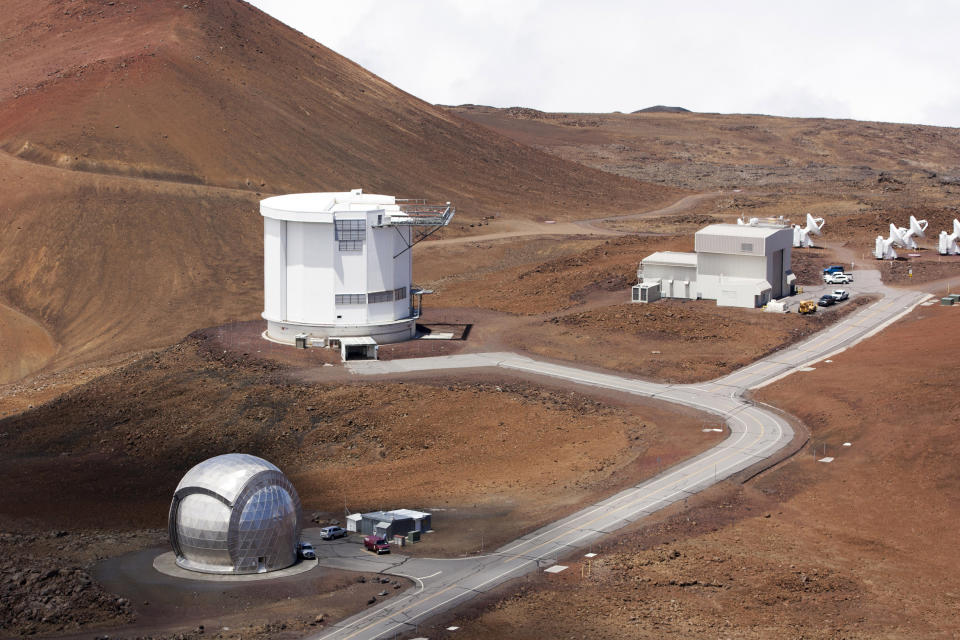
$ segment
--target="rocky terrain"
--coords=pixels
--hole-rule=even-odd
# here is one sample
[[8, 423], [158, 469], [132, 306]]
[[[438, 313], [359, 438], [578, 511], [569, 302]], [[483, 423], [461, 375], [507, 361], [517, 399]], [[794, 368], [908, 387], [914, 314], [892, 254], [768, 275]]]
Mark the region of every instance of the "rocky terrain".
[[135, 618], [132, 601], [106, 591], [91, 574], [91, 568], [104, 551], [116, 552], [161, 539], [160, 532], [110, 533], [56, 530], [46, 533], [0, 533], [0, 547], [4, 560], [0, 562], [0, 636], [19, 636], [76, 630], [90, 626], [105, 625], [117, 626], [132, 622]]
[[[790, 461], [743, 485], [725, 484], [690, 499], [689, 504], [639, 524], [636, 530], [612, 537], [593, 560], [575, 556], [562, 561], [570, 568], [557, 575], [542, 574], [521, 583], [473, 613], [437, 622], [430, 637], [451, 637], [441, 629], [450, 624], [461, 626], [455, 637], [478, 638], [514, 637], [663, 638], [718, 637], [741, 638], [951, 638], [957, 634], [960, 583], [953, 569], [958, 562], [956, 545], [938, 543], [950, 539], [957, 512], [960, 482], [953, 464], [958, 403], [952, 393], [956, 374], [951, 355], [956, 343], [956, 308], [922, 307], [884, 333], [814, 366], [816, 370], [792, 375], [758, 392], [758, 399], [785, 409], [802, 419], [812, 433], [810, 444]], [[825, 452], [834, 462], [818, 462]]]
[[[782, 217], [801, 223], [808, 212], [828, 220], [818, 244], [842, 245], [863, 260], [869, 260], [877, 234], [886, 236], [890, 222], [906, 227], [910, 214], [930, 222], [926, 239], [919, 239], [921, 256], [909, 258], [928, 281], [956, 272], [957, 267], [931, 267], [921, 263], [936, 261], [937, 234], [952, 227], [952, 219], [960, 217], [956, 199], [960, 192], [960, 168], [955, 151], [960, 147], [960, 132], [951, 128], [842, 120], [783, 118], [759, 115], [651, 112], [628, 114], [570, 114], [466, 105], [447, 108], [452, 112], [544, 151], [616, 174], [677, 187], [724, 192], [695, 213], [719, 217], [729, 222], [738, 217]], [[604, 225], [624, 232], [660, 232], [664, 228], [644, 220], [612, 220]], [[885, 279], [902, 282], [900, 266], [881, 265]]]
[[956, 189], [960, 166], [951, 150], [960, 145], [960, 133], [952, 128], [846, 120], [783, 118], [760, 115], [684, 113], [645, 110], [630, 114], [585, 114], [551, 113], [519, 108], [499, 109], [477, 105], [447, 107], [452, 112], [489, 127], [519, 141], [598, 168], [647, 181], [700, 190], [715, 189], [768, 189], [788, 187], [810, 190], [832, 183], [845, 184], [848, 190], [866, 189], [893, 190], [913, 181], [943, 190]]
[[54, 559], [38, 559], [19, 557], [0, 563], [0, 573], [3, 577], [0, 590], [0, 630], [12, 630], [29, 636], [40, 631], [61, 631], [85, 625], [107, 623], [115, 626], [132, 621], [131, 609], [129, 600], [106, 593], [91, 578], [87, 571], [77, 566], [63, 566]]
[[[306, 580], [262, 587], [175, 589], [133, 578], [165, 544], [163, 528], [172, 488], [190, 466], [212, 455], [241, 450], [267, 457], [289, 473], [315, 523], [335, 522], [345, 512], [389, 506], [434, 508], [436, 529], [412, 553], [457, 556], [492, 546], [637, 481], [716, 442], [715, 419], [607, 392], [593, 393], [474, 371], [358, 383], [343, 371], [334, 352], [288, 350], [260, 340], [262, 229], [256, 202], [272, 193], [354, 188], [454, 202], [455, 224], [415, 249], [416, 282], [434, 289], [422, 322], [456, 329], [459, 339], [384, 347], [385, 358], [505, 349], [678, 383], [719, 376], [825, 326], [867, 299], [804, 318], [672, 301], [646, 306], [626, 304], [640, 258], [657, 250], [692, 250], [692, 233], [702, 225], [744, 217], [817, 215], [829, 220], [817, 249], [794, 252], [800, 284], [818, 282], [824, 264], [876, 265], [889, 283], [943, 292], [956, 283], [960, 261], [935, 255], [935, 235], [960, 215], [960, 134], [957, 129], [865, 122], [692, 113], [661, 106], [630, 114], [558, 114], [523, 108], [441, 107], [425, 103], [240, 1], [224, 0], [157, 1], [46, 0], [4, 7], [0, 29], [0, 277], [0, 633], [3, 637], [299, 638], [391, 594], [397, 586], [338, 572], [311, 572]], [[812, 435], [807, 450], [748, 483], [719, 486], [606, 541], [594, 559], [569, 558], [566, 573], [526, 577], [453, 617], [465, 638], [630, 637], [949, 638], [959, 629], [956, 536], [958, 480], [954, 471], [956, 308], [927, 307], [862, 344], [756, 394], [800, 418]], [[912, 215], [931, 223], [917, 256], [876, 264], [867, 257], [875, 236]], [[429, 637], [446, 637], [449, 620], [435, 620]]]

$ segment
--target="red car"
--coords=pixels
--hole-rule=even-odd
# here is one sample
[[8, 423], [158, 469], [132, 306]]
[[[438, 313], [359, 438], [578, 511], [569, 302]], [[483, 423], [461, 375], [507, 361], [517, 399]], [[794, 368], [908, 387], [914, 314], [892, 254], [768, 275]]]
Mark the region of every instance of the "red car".
[[373, 535], [369, 535], [364, 537], [363, 541], [365, 549], [376, 552], [378, 555], [382, 553], [390, 553], [390, 547], [388, 541], [384, 538]]

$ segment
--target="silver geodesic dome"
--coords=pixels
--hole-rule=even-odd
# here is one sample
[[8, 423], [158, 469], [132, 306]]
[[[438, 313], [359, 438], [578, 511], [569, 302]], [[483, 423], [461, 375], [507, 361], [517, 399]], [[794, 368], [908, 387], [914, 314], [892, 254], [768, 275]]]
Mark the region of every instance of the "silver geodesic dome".
[[269, 462], [253, 455], [234, 453], [213, 457], [191, 468], [178, 485], [171, 504], [168, 525], [169, 537], [179, 566], [199, 572], [244, 574], [270, 571], [287, 567], [295, 562], [302, 520], [300, 499], [292, 484], [278, 468]]

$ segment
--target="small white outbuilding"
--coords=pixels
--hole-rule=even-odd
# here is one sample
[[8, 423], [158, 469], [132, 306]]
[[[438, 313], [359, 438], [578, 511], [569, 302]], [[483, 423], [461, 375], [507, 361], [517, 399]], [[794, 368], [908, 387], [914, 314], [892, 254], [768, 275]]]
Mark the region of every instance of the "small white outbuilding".
[[695, 235], [695, 253], [669, 252], [657, 252], [642, 260], [638, 273], [640, 282], [634, 286], [633, 298], [634, 302], [649, 302], [661, 297], [717, 300], [717, 306], [760, 307], [771, 301], [791, 294], [795, 283], [795, 277], [791, 270], [792, 230], [783, 224], [752, 222], [746, 225], [728, 224], [714, 224], [697, 231]]
[[[264, 310], [262, 317], [268, 322], [264, 337], [277, 342], [301, 346], [339, 346], [347, 357], [354, 353], [375, 358], [376, 345], [412, 339], [419, 310], [413, 296], [424, 293], [412, 287], [412, 246], [425, 236], [448, 224], [455, 211], [450, 205], [427, 205], [421, 201], [401, 201], [392, 196], [367, 194], [358, 189], [348, 192], [290, 194], [268, 198], [259, 203], [264, 222]], [[364, 338], [348, 341], [345, 347], [340, 338]]]

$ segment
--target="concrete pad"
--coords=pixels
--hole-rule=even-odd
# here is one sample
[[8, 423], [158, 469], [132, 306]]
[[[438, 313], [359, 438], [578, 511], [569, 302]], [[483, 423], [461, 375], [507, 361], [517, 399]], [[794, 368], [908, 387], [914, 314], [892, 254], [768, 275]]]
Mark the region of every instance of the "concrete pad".
[[592, 558], [597, 556], [597, 554], [592, 552], [590, 553], [584, 554], [584, 557], [588, 558]]
[[554, 565], [544, 570], [545, 573], [558, 573], [566, 570], [569, 566], [561, 565]]
[[194, 580], [212, 582], [243, 582], [267, 580], [301, 574], [318, 566], [318, 560], [305, 560], [301, 559], [293, 565], [284, 569], [262, 573], [232, 575], [234, 574], [214, 574], [197, 572], [184, 569], [176, 564], [174, 551], [170, 551], [159, 555], [154, 559], [153, 566], [155, 570], [166, 575], [187, 580]]
[[833, 461], [835, 457], [826, 457], [819, 459], [818, 462], [829, 463]]

